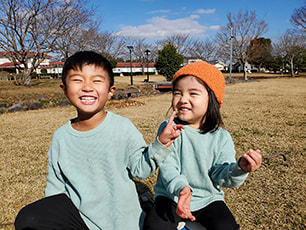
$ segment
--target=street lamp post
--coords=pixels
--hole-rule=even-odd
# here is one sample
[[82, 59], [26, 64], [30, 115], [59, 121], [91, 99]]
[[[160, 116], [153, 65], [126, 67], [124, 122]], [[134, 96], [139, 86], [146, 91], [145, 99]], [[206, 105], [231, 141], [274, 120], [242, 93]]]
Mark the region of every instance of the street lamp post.
[[232, 39], [234, 38], [233, 33], [233, 29], [231, 26], [231, 30], [230, 43], [230, 69], [229, 80], [231, 83], [232, 79], [232, 48], [233, 50], [232, 45]]
[[131, 85], [133, 85], [133, 76], [132, 65], [132, 61], [131, 56], [132, 50], [135, 48], [132, 46], [127, 46], [128, 50], [129, 48], [130, 56], [130, 75]]
[[151, 51], [147, 49], [146, 51], [145, 49], [145, 53], [147, 57], [147, 77], [146, 81], [149, 82], [149, 66], [148, 57], [151, 53]]

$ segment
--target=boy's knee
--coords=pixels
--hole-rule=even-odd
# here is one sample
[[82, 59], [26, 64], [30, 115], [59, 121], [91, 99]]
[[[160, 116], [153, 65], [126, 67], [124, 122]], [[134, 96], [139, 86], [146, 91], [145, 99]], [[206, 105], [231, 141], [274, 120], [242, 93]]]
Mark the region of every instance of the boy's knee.
[[25, 206], [24, 208], [20, 210], [15, 220], [15, 221], [14, 225], [16, 230], [22, 230], [31, 229], [35, 229], [35, 226], [37, 226], [37, 215], [33, 211], [31, 206]]

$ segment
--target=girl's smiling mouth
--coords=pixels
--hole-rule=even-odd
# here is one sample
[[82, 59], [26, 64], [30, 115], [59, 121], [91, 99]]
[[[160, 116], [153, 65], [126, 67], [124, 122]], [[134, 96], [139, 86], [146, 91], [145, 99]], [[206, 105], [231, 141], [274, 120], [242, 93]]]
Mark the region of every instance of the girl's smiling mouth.
[[189, 111], [190, 111], [190, 109], [185, 107], [180, 107], [179, 110], [180, 113], [185, 113]]

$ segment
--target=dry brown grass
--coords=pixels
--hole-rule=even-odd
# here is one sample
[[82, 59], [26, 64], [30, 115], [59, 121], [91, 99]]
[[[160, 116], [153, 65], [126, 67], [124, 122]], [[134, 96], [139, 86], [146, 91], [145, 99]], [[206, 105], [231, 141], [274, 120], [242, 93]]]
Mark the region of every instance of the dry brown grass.
[[[260, 148], [266, 155], [280, 150], [286, 154], [288, 159], [284, 161], [280, 158], [271, 159], [266, 166], [262, 166], [258, 171], [251, 173], [244, 184], [237, 190], [225, 189], [227, 203], [243, 229], [305, 229], [306, 208], [305, 203], [305, 152], [306, 148], [305, 139], [306, 105], [306, 78], [281, 78], [277, 79], [260, 80], [259, 82], [241, 83], [226, 85], [226, 92], [224, 105], [221, 109], [226, 127], [231, 133], [235, 143], [238, 157], [250, 148]], [[13, 222], [16, 215], [21, 207], [42, 197], [46, 183], [47, 167], [47, 159], [46, 154], [54, 131], [76, 114], [72, 107], [58, 107], [33, 111], [0, 114], [0, 176], [0, 224]], [[143, 134], [146, 141], [150, 143], [154, 140], [159, 123], [164, 119], [170, 104], [171, 97], [170, 92], [166, 94], [137, 98], [143, 105], [118, 108], [109, 105], [107, 109], [129, 118]], [[154, 175], [143, 182], [150, 188], [154, 185], [156, 176]], [[13, 229], [12, 225], [1, 227], [4, 229]]]

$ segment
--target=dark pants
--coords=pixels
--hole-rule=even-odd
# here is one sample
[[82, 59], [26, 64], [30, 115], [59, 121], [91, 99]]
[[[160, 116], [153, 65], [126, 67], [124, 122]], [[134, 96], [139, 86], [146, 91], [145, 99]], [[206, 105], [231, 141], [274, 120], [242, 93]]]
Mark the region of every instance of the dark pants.
[[21, 209], [16, 218], [15, 223], [15, 230], [32, 230], [36, 229], [43, 230], [49, 230], [53, 229], [60, 230], [67, 230], [71, 229], [88, 230], [88, 228], [81, 217], [77, 209], [69, 198], [64, 194], [56, 195], [44, 198], [28, 205]]
[[[195, 217], [197, 222], [203, 226], [208, 230], [235, 230], [239, 229], [239, 225], [236, 223], [235, 219], [230, 211], [226, 205], [223, 201], [216, 201], [201, 209], [192, 213]], [[143, 230], [176, 230], [179, 222], [183, 220], [176, 213], [176, 208], [177, 206], [175, 202], [165, 197], [159, 196], [156, 200], [152, 208], [146, 218]]]

